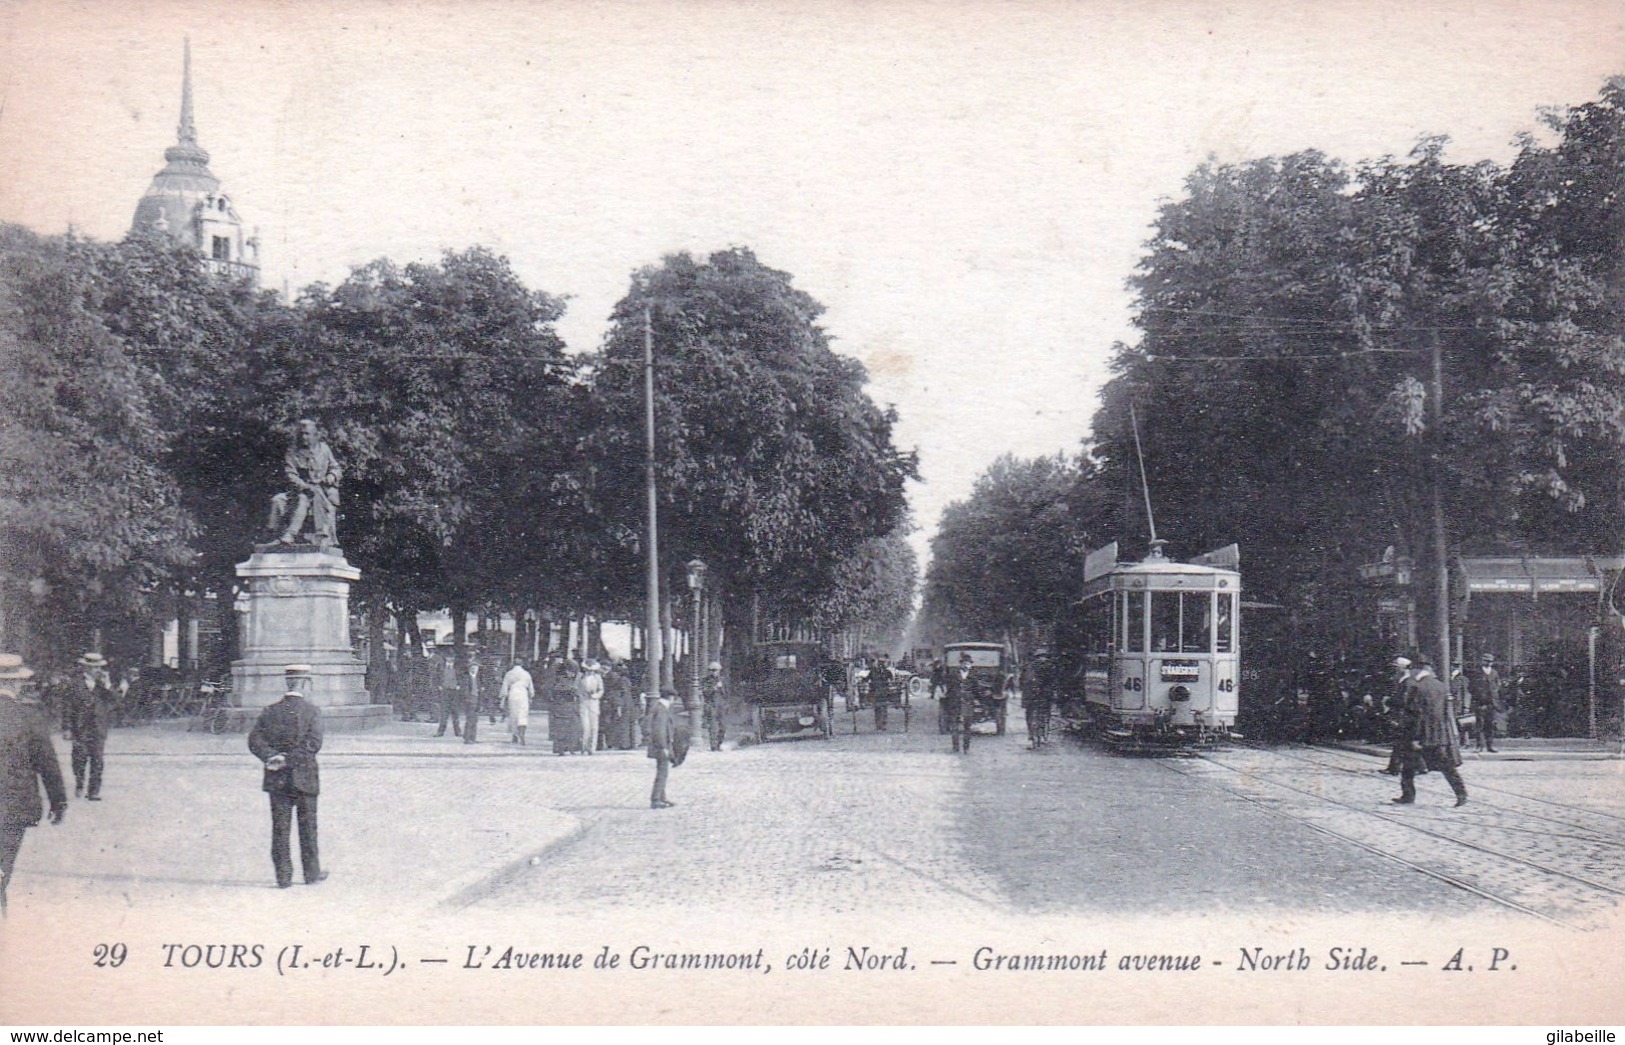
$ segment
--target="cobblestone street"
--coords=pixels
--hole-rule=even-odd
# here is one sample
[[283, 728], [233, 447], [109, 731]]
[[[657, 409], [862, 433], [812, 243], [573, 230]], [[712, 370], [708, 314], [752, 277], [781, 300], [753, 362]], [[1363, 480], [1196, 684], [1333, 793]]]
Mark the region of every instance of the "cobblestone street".
[[[640, 750], [555, 758], [542, 739], [520, 749], [489, 724], [477, 746], [434, 737], [428, 725], [397, 723], [375, 733], [333, 735], [323, 756], [322, 854], [334, 877], [318, 890], [296, 889], [289, 901], [310, 912], [339, 911], [362, 895], [422, 914], [529, 909], [565, 914], [661, 904], [774, 917], [889, 913], [978, 918], [1007, 913], [1473, 913], [1493, 910], [1583, 927], [1608, 916], [1624, 889], [1625, 816], [1618, 760], [1469, 762], [1465, 771], [1474, 801], [1457, 811], [1434, 778], [1423, 777], [1419, 805], [1401, 810], [1387, 804], [1396, 786], [1371, 756], [1327, 749], [1230, 749], [1202, 759], [1126, 759], [1065, 739], [1031, 752], [1014, 715], [1009, 736], [979, 736], [969, 757], [951, 755], [928, 706], [909, 727], [882, 735], [842, 714], [835, 738], [696, 751], [671, 777], [672, 810], [648, 809], [652, 764]], [[64, 826], [30, 831], [12, 890], [14, 918], [32, 908], [107, 901], [126, 906], [193, 904], [218, 912], [255, 913], [271, 890], [264, 797], [242, 738], [139, 728], [117, 731], [110, 745], [105, 802], [74, 802]]]
[[[1455, 810], [1440, 782], [1424, 776], [1416, 807], [1391, 807], [1395, 784], [1373, 754], [1323, 748], [1233, 749], [1194, 759], [1125, 758], [1066, 739], [1030, 752], [1017, 716], [1007, 737], [979, 736], [969, 757], [950, 754], [928, 704], [907, 731], [875, 735], [867, 717], [841, 714], [835, 738], [696, 751], [671, 776], [672, 810], [648, 808], [653, 766], [640, 750], [556, 758], [534, 718], [532, 745], [521, 749], [490, 725], [472, 747], [419, 722], [330, 737], [322, 755], [322, 855], [333, 877], [318, 887], [273, 888], [259, 770], [239, 734], [215, 736], [154, 727], [114, 731], [102, 803], [72, 802], [65, 824], [28, 832], [0, 936], [0, 975], [26, 955], [30, 976], [72, 982], [86, 975], [97, 943], [121, 942], [156, 976], [163, 1007], [128, 992], [96, 1013], [157, 1018], [158, 1011], [241, 1019], [227, 993], [172, 993], [188, 974], [172, 962], [178, 943], [263, 942], [268, 963], [286, 945], [346, 956], [349, 972], [307, 976], [254, 1002], [259, 1017], [289, 1019], [337, 991], [370, 1020], [462, 1018], [444, 1006], [462, 990], [484, 992], [473, 1011], [503, 1011], [505, 980], [470, 979], [464, 961], [494, 962], [505, 948], [722, 948], [779, 968], [749, 1004], [758, 1021], [833, 1014], [825, 978], [784, 976], [794, 955], [826, 953], [837, 972], [848, 966], [847, 946], [908, 957], [931, 989], [901, 992], [882, 974], [840, 981], [841, 1012], [887, 1012], [911, 1021], [941, 1019], [941, 998], [956, 998], [955, 1019], [1008, 1020], [1016, 980], [989, 981], [974, 963], [994, 953], [1202, 954], [1205, 985], [1237, 1020], [1273, 1013], [1271, 992], [1229, 993], [1240, 955], [1257, 946], [1282, 952], [1368, 944], [1413, 966], [1445, 965], [1458, 948], [1508, 947], [1540, 982], [1560, 982], [1570, 955], [1607, 948], [1606, 933], [1572, 933], [1616, 920], [1625, 827], [1620, 760], [1599, 752], [1564, 759], [1468, 761], [1469, 806]], [[561, 984], [530, 995], [507, 1019], [603, 1018], [603, 995], [573, 993]], [[358, 945], [430, 965], [360, 991]], [[1080, 1019], [1080, 995], [1052, 990], [1030, 1010], [1031, 1019]], [[1495, 983], [1474, 978], [1451, 989], [1466, 1012], [1493, 1005]], [[1142, 1010], [1094, 998], [1087, 1018], [1134, 1022]], [[640, 996], [624, 1018], [664, 1019], [663, 995]], [[1373, 1000], [1358, 989], [1339, 996], [1344, 1018], [1361, 1019]], [[1409, 997], [1408, 979], [1382, 980], [1393, 999]], [[667, 988], [697, 986], [674, 972]]]

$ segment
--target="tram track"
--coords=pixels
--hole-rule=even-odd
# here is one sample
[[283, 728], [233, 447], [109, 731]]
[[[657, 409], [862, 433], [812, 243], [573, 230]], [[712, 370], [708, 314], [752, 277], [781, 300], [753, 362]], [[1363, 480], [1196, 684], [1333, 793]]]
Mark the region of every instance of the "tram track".
[[[1579, 818], [1593, 818], [1593, 824], [1581, 823], [1524, 808], [1513, 810], [1522, 816], [1578, 831], [1596, 833], [1617, 825], [1625, 828], [1625, 817], [1592, 808], [1526, 795], [1475, 780], [1472, 785], [1472, 792], [1502, 796], [1514, 805], [1552, 807], [1574, 814]], [[1346, 760], [1367, 757], [1351, 753], [1317, 748], [1283, 749], [1248, 743], [1246, 749], [1263, 752], [1365, 779], [1373, 772], [1366, 764], [1355, 765]], [[1625, 839], [1617, 840], [1601, 837], [1593, 837], [1600, 844], [1625, 845]], [[1307, 752], [1327, 755], [1331, 760], [1312, 757]]]
[[[1163, 761], [1164, 768], [1263, 807], [1280, 815], [1512, 911], [1573, 929], [1590, 929], [1597, 909], [1612, 906], [1625, 894], [1625, 881], [1605, 881], [1619, 868], [1618, 840], [1604, 837], [1575, 837], [1492, 822], [1481, 816], [1467, 823], [1394, 814], [1334, 796], [1317, 783], [1284, 779], [1262, 760], [1296, 762], [1318, 771], [1357, 772], [1349, 767], [1269, 749], [1254, 749], [1242, 765], [1220, 753], [1205, 753], [1195, 760]], [[1575, 871], [1554, 866], [1547, 853], [1517, 852], [1503, 841], [1507, 833], [1539, 834], [1546, 848], [1562, 847], [1558, 855], [1575, 866]], [[1520, 817], [1528, 814], [1493, 806], [1495, 813]], [[1568, 823], [1567, 827], [1585, 831], [1584, 826]]]

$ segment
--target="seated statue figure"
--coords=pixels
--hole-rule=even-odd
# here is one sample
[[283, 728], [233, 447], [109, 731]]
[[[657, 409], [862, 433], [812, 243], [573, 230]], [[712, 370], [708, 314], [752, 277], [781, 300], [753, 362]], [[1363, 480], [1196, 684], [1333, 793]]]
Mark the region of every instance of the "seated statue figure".
[[312, 532], [309, 541], [324, 549], [337, 546], [336, 526], [341, 470], [327, 443], [321, 438], [314, 420], [304, 419], [298, 422], [298, 433], [284, 458], [285, 475], [291, 489], [273, 496], [269, 527], [273, 532], [280, 529], [279, 544], [298, 544], [305, 540], [302, 535], [307, 519], [312, 521]]

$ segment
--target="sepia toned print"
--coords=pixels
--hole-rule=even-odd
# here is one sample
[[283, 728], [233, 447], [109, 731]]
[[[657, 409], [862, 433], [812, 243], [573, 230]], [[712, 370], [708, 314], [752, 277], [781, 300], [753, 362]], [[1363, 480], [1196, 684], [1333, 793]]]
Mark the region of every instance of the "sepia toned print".
[[0, 135], [0, 557], [0, 1021], [19, 1025], [638, 1024], [1612, 1024], [1625, 1016], [1611, 983], [1624, 882], [1625, 609], [1620, 496], [1625, 23], [1605, 4], [964, 3], [12, 5], [6, 16]]

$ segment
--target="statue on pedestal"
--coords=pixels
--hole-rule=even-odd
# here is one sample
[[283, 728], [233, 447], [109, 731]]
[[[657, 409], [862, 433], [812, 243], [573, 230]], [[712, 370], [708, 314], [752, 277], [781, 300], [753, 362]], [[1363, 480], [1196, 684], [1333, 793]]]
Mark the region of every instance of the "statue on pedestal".
[[312, 532], [308, 541], [320, 548], [329, 549], [337, 547], [336, 524], [342, 470], [313, 420], [303, 419], [298, 422], [298, 431], [284, 459], [285, 474], [291, 489], [273, 496], [269, 528], [273, 531], [282, 530], [276, 541], [285, 545], [305, 543], [303, 533], [307, 518], [312, 522]]

